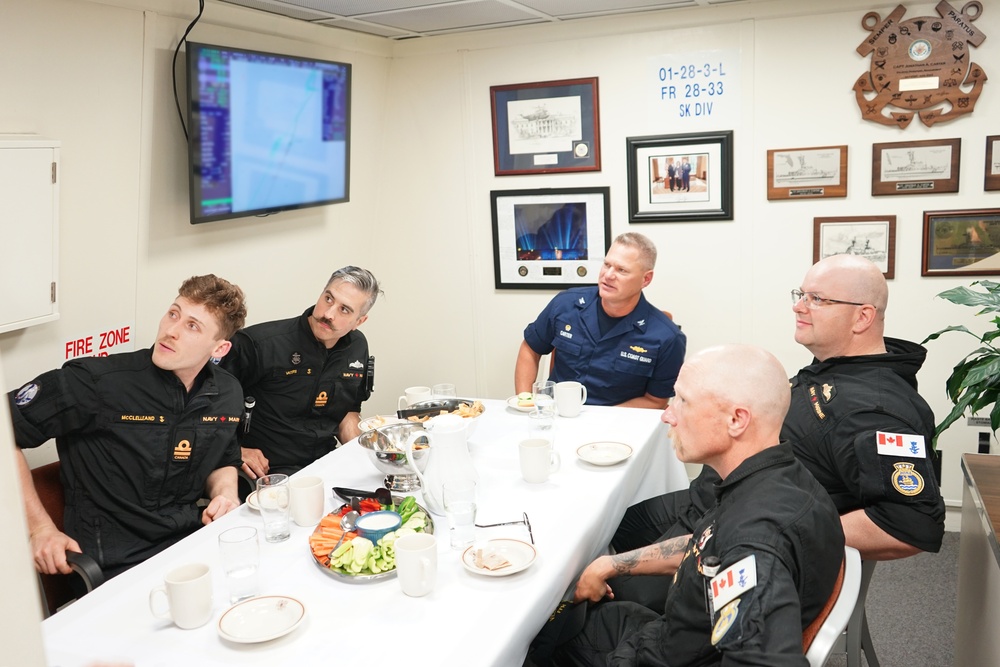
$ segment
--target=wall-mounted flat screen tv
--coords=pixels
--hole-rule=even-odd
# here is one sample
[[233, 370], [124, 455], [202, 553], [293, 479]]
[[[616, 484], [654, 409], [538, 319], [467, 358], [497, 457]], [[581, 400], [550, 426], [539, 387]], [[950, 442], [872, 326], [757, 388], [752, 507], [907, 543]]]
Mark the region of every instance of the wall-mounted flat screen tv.
[[189, 42], [187, 47], [190, 195], [192, 224], [248, 216], [265, 215], [288, 210], [348, 201], [349, 193], [351, 64]]

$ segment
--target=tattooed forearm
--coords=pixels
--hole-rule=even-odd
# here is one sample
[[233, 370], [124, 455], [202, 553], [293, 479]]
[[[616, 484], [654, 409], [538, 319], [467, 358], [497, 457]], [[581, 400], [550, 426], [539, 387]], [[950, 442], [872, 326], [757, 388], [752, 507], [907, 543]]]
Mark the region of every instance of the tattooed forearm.
[[670, 539], [663, 542], [657, 543], [635, 550], [611, 556], [613, 567], [617, 575], [632, 573], [642, 565], [650, 566], [663, 561], [678, 561], [683, 554], [690, 535]]
[[691, 536], [687, 535], [666, 540], [653, 545], [659, 548], [659, 556], [662, 558], [670, 558], [683, 553]]

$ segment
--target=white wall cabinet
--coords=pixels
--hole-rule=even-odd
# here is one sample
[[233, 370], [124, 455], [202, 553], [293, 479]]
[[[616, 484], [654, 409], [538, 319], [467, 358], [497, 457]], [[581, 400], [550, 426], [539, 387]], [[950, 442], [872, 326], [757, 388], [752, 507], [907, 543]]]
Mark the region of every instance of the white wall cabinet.
[[58, 260], [59, 142], [30, 138], [7, 138], [0, 135], [0, 285], [0, 332], [10, 331], [58, 319]]

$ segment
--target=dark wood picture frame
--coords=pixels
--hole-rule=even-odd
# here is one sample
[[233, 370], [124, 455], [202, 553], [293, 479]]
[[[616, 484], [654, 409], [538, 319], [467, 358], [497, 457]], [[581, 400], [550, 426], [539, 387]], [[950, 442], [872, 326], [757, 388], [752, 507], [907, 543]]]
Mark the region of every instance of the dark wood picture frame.
[[610, 206], [610, 187], [581, 187], [491, 191], [495, 285], [496, 289], [557, 289], [596, 284], [606, 254], [611, 245]]
[[601, 170], [598, 77], [493, 86], [490, 87], [495, 176], [594, 171]]
[[990, 191], [1000, 190], [1000, 135], [992, 135], [986, 137], [986, 145], [984, 175], [984, 191]]
[[896, 215], [891, 215], [878, 216], [814, 217], [813, 263], [836, 254], [853, 254], [868, 258], [881, 268], [886, 279], [894, 279], [896, 234]]
[[954, 193], [959, 191], [961, 138], [884, 143], [873, 144], [872, 196]]
[[773, 149], [767, 151], [767, 199], [774, 200], [847, 197], [848, 145], [807, 148], [785, 149]]
[[994, 209], [980, 209], [925, 211], [923, 218], [923, 234], [921, 276], [985, 276], [1000, 275], [1000, 208]]
[[[733, 131], [724, 131], [666, 135], [626, 138], [629, 207], [629, 221], [634, 223], [732, 220], [734, 215], [733, 184]], [[681, 172], [685, 165], [689, 165], [687, 181], [675, 184], [670, 175], [671, 171]]]

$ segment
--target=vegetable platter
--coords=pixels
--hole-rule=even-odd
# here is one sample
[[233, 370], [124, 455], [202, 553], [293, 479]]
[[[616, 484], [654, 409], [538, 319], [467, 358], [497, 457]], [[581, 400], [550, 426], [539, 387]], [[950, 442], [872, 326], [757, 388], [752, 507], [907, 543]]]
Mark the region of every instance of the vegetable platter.
[[433, 533], [433, 522], [427, 510], [418, 504], [413, 496], [392, 496], [392, 505], [379, 504], [375, 498], [367, 498], [360, 501], [360, 511], [362, 515], [379, 510], [387, 510], [399, 513], [402, 520], [401, 527], [381, 538], [377, 544], [357, 535], [354, 531], [348, 532], [340, 546], [333, 550], [343, 533], [340, 527], [341, 516], [352, 509], [349, 505], [345, 505], [324, 517], [310, 536], [309, 541], [314, 560], [323, 571], [333, 577], [349, 583], [368, 583], [396, 576], [394, 542], [397, 537], [410, 532], [424, 532]]

